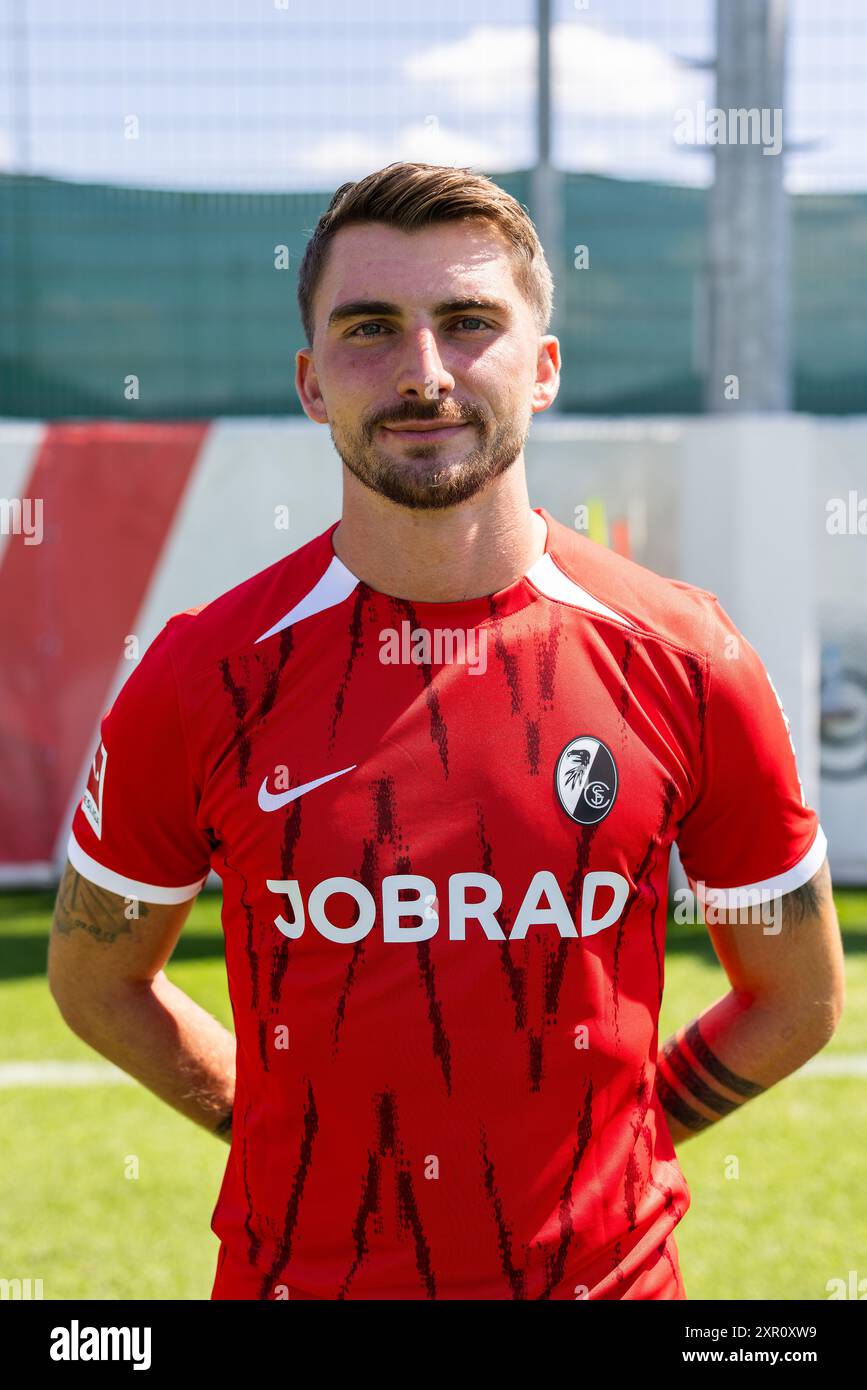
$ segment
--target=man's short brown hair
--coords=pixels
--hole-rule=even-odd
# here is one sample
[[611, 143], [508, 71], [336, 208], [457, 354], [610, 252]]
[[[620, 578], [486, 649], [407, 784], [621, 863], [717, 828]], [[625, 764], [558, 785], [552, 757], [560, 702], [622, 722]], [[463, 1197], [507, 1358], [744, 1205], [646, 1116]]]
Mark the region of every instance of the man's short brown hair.
[[397, 161], [357, 181], [341, 184], [319, 221], [305, 250], [299, 270], [298, 300], [306, 341], [312, 346], [314, 329], [313, 296], [324, 269], [330, 243], [340, 228], [354, 223], [379, 222], [409, 232], [441, 222], [483, 218], [497, 228], [512, 248], [515, 282], [531, 306], [540, 334], [545, 334], [551, 321], [554, 284], [545, 254], [528, 211], [488, 177], [470, 169]]

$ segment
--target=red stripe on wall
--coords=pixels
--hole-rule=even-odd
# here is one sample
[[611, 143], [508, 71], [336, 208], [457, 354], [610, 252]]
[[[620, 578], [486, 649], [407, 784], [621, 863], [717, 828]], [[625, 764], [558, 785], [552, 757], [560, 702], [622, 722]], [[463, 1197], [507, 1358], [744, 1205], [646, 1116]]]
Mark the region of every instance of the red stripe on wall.
[[100, 716], [106, 705], [123, 650], [150, 583], [209, 426], [207, 422], [172, 424], [100, 422], [48, 426], [24, 495], [42, 502], [42, 543], [26, 545], [24, 533], [9, 535], [0, 564], [0, 857], [4, 864], [49, 862]]

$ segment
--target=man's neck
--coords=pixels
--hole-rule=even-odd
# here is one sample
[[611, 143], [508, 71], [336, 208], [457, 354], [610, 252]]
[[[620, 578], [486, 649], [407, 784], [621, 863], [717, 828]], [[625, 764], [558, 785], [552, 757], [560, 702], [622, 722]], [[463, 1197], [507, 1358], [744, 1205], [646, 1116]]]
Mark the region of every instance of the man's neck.
[[419, 510], [400, 506], [368, 490], [344, 468], [344, 505], [342, 518], [331, 539], [337, 557], [354, 575], [379, 592], [417, 602], [455, 602], [499, 592], [518, 579], [545, 552], [547, 527], [543, 519], [531, 510], [523, 470], [512, 480], [513, 469], [479, 495], [453, 507], [440, 510]]

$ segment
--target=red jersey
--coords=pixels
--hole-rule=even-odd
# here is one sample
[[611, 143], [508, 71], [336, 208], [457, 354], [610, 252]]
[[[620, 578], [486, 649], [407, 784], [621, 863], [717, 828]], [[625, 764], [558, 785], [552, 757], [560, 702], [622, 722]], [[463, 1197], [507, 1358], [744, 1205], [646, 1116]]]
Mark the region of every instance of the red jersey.
[[541, 510], [549, 531], [545, 554], [517, 581], [492, 596], [451, 603], [408, 602], [371, 590], [336, 558], [330, 530], [201, 609], [171, 617], [104, 716], [101, 745], [73, 824], [68, 855], [79, 872], [108, 890], [155, 903], [180, 902], [198, 893], [212, 867], [222, 880], [226, 960], [238, 1046], [232, 1144], [212, 1224], [221, 1241], [214, 1298], [597, 1299], [684, 1297], [672, 1233], [690, 1201], [655, 1088], [670, 849], [676, 840], [689, 876], [715, 890], [790, 890], [807, 881], [825, 858], [825, 838], [801, 791], [787, 726], [762, 662], [710, 593], [658, 576], [573, 532]]

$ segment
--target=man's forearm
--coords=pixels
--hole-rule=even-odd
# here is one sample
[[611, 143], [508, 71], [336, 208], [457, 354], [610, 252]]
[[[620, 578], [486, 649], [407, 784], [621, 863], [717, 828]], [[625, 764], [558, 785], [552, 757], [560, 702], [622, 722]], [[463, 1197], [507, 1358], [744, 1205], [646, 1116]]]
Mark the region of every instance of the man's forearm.
[[67, 1023], [88, 1044], [194, 1122], [231, 1141], [231, 1117], [235, 1086], [235, 1037], [159, 971], [152, 982], [121, 982], [109, 993], [77, 1000], [74, 1009], [60, 1008]]
[[712, 1125], [796, 1070], [825, 1045], [829, 1036], [804, 1026], [803, 1020], [733, 990], [670, 1038], [659, 1053], [656, 1088], [672, 1138], [676, 1144]]

